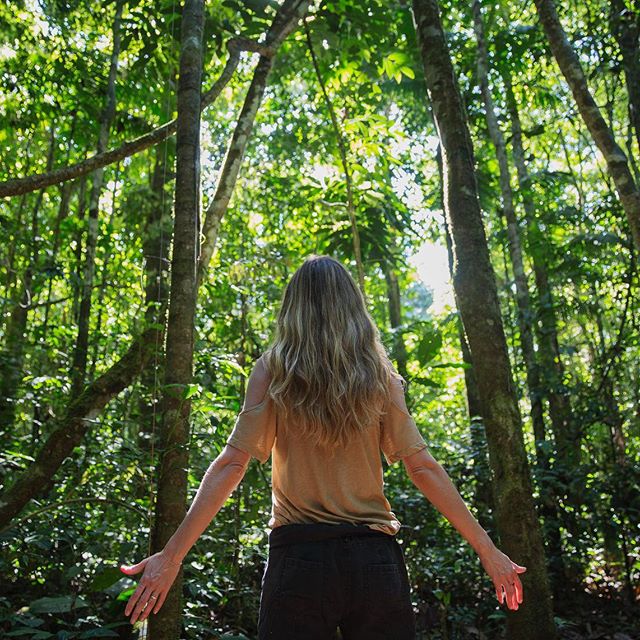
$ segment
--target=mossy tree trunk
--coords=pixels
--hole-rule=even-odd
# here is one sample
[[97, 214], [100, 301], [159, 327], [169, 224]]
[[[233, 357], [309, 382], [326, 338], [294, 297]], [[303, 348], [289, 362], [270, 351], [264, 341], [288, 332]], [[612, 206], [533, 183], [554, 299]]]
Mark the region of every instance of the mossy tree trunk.
[[473, 0], [473, 16], [477, 47], [476, 55], [478, 79], [484, 107], [488, 131], [496, 153], [499, 171], [499, 181], [503, 212], [506, 220], [509, 254], [516, 290], [517, 314], [521, 348], [524, 362], [531, 409], [531, 416], [535, 440], [538, 448], [545, 438], [545, 425], [540, 385], [540, 374], [533, 337], [533, 316], [528, 279], [526, 275], [522, 247], [520, 229], [516, 214], [511, 183], [511, 174], [504, 136], [498, 122], [491, 89], [489, 84], [488, 55], [480, 0]]
[[512, 559], [528, 568], [523, 576], [524, 600], [518, 611], [507, 611], [507, 635], [514, 640], [548, 640], [556, 636], [550, 590], [546, 570], [541, 530], [533, 501], [531, 480], [523, 439], [521, 419], [513, 381], [493, 270], [479, 206], [472, 145], [461, 97], [442, 27], [437, 0], [413, 0], [414, 19], [424, 66], [426, 84], [443, 153], [444, 174], [445, 212], [451, 234], [454, 259], [453, 281], [460, 313], [473, 361], [494, 478], [495, 517], [501, 546]]
[[[185, 0], [182, 13], [181, 46], [177, 100], [176, 173], [172, 259], [163, 392], [162, 397], [162, 423], [159, 438], [160, 457], [154, 525], [152, 537], [152, 552], [160, 551], [183, 520], [187, 506], [191, 401], [185, 395], [193, 375], [194, 324], [197, 293], [197, 268], [200, 221], [200, 140], [201, 87], [203, 55], [204, 0]], [[182, 566], [161, 609], [148, 620], [151, 640], [177, 640], [181, 637], [182, 621], [181, 593], [183, 582]]]

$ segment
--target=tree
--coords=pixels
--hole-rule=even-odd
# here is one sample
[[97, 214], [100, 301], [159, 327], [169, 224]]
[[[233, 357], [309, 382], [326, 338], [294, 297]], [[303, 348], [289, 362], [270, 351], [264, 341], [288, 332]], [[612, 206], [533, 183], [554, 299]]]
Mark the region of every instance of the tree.
[[436, 0], [414, 0], [413, 9], [417, 35], [424, 66], [425, 78], [434, 119], [442, 147], [445, 175], [445, 210], [451, 235], [454, 260], [453, 281], [462, 321], [469, 343], [480, 399], [494, 479], [495, 519], [501, 542], [509, 555], [528, 568], [523, 580], [525, 595], [524, 603], [518, 611], [506, 613], [508, 637], [520, 640], [548, 639], [555, 637], [551, 597], [546, 571], [542, 538], [533, 500], [532, 486], [522, 434], [521, 420], [513, 382], [493, 272], [479, 206], [472, 145], [461, 98], [445, 39]]
[[535, 0], [537, 11], [553, 54], [571, 90], [583, 120], [599, 150], [603, 155], [609, 172], [613, 180], [627, 219], [636, 250], [640, 250], [640, 193], [628, 165], [627, 157], [617, 142], [612, 131], [604, 119], [599, 108], [590, 92], [585, 75], [577, 55], [566, 35], [560, 21], [553, 0]]

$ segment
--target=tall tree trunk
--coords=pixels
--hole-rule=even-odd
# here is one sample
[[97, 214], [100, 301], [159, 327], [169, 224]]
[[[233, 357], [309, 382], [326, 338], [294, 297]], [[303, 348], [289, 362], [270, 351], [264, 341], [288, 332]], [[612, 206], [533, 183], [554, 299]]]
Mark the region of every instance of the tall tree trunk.
[[611, 0], [609, 20], [610, 27], [620, 49], [628, 96], [629, 121], [635, 135], [638, 157], [640, 159], [640, 13], [627, 6], [624, 0]]
[[519, 226], [515, 211], [510, 171], [505, 142], [495, 111], [494, 103], [488, 78], [488, 56], [480, 0], [474, 0], [473, 9], [474, 29], [477, 41], [477, 73], [484, 105], [488, 130], [495, 149], [499, 168], [499, 180], [503, 212], [506, 219], [509, 254], [516, 288], [517, 313], [521, 347], [525, 365], [533, 428], [537, 451], [545, 438], [545, 428], [540, 383], [540, 373], [533, 338], [533, 315], [528, 281], [526, 276], [521, 243]]
[[[194, 324], [197, 293], [197, 267], [200, 220], [200, 109], [203, 54], [204, 0], [185, 0], [182, 15], [181, 47], [177, 101], [176, 174], [172, 260], [163, 393], [162, 400], [162, 422], [159, 440], [161, 454], [158, 478], [154, 525], [152, 539], [152, 552], [160, 552], [185, 516], [188, 484], [190, 421], [191, 401], [184, 396], [193, 375]], [[182, 566], [159, 612], [149, 618], [150, 637], [154, 640], [180, 640], [182, 626], [181, 595], [183, 580]]]
[[[87, 199], [87, 177], [83, 176], [80, 180], [78, 195], [77, 210], [76, 217], [79, 223], [75, 236], [74, 259], [75, 282], [81, 282], [82, 274], [82, 242], [83, 238], [82, 225], [86, 215]], [[74, 319], [77, 319], [79, 313], [80, 297], [81, 292], [80, 287], [74, 284], [73, 289], [73, 299], [71, 307], [71, 314]]]
[[511, 139], [514, 163], [516, 167], [519, 189], [525, 211], [528, 243], [533, 265], [538, 299], [537, 315], [540, 322], [539, 328], [540, 358], [544, 372], [545, 392], [549, 400], [549, 412], [559, 458], [569, 468], [573, 468], [579, 461], [579, 438], [572, 411], [569, 396], [564, 387], [564, 368], [559, 345], [554, 297], [549, 281], [548, 269], [544, 255], [545, 247], [544, 235], [539, 227], [536, 209], [532, 196], [529, 174], [526, 165], [522, 137], [522, 128], [517, 104], [509, 76], [505, 80], [507, 106], [511, 122]]
[[[469, 417], [470, 432], [473, 449], [473, 466], [476, 484], [474, 498], [480, 524], [488, 531], [493, 532], [495, 528], [494, 516], [495, 508], [492, 492], [492, 481], [487, 446], [487, 441], [480, 400], [480, 396], [469, 345], [459, 314], [456, 321], [463, 362], [467, 366], [464, 370], [467, 412]], [[454, 274], [453, 243], [449, 226], [445, 216], [444, 225], [449, 274], [453, 280]], [[443, 192], [444, 176], [440, 146], [438, 146], [437, 158], [438, 164], [440, 191], [440, 207], [444, 210], [444, 196]], [[457, 301], [455, 306], [459, 308]]]
[[[507, 106], [511, 121], [511, 141], [519, 188], [525, 212], [528, 244], [534, 271], [537, 293], [537, 308], [540, 361], [543, 373], [541, 384], [543, 393], [549, 402], [549, 413], [556, 446], [556, 453], [559, 463], [555, 472], [565, 479], [565, 486], [569, 485], [565, 470], [574, 468], [579, 458], [579, 445], [568, 394], [564, 392], [564, 371], [559, 346], [553, 292], [549, 283], [548, 270], [544, 255], [544, 238], [539, 228], [536, 209], [531, 192], [529, 175], [526, 167], [521, 124], [510, 77], [505, 78]], [[537, 451], [537, 466], [540, 472], [540, 512], [544, 522], [544, 533], [548, 549], [548, 562], [553, 584], [554, 598], [558, 601], [566, 597], [565, 566], [563, 554], [560, 513], [561, 509], [555, 485], [557, 481], [552, 475], [548, 448], [538, 446]]]
[[204, 239], [202, 243], [198, 267], [198, 287], [205, 277], [213, 254], [221, 221], [228, 208], [239, 173], [244, 153], [254, 125], [256, 115], [262, 101], [273, 62], [274, 52], [297, 25], [298, 21], [308, 9], [311, 0], [284, 0], [265, 38], [265, 45], [269, 50], [262, 53], [257, 65], [230, 143], [227, 151], [214, 196], [208, 206], [202, 232]]
[[[22, 510], [34, 496], [43, 491], [63, 462], [81, 442], [91, 423], [107, 403], [121, 391], [129, 386], [139, 373], [148, 366], [157, 350], [157, 345], [163, 343], [163, 333], [164, 321], [145, 328], [139, 336], [134, 339], [126, 354], [98, 379], [87, 386], [82, 394], [82, 402], [70, 394], [66, 416], [58, 422], [38, 454], [36, 460], [27, 467], [13, 485], [0, 496], [0, 529]], [[230, 172], [227, 168], [236, 162], [235, 149], [244, 148], [245, 141], [240, 141], [241, 134], [236, 130], [230, 149], [234, 149], [233, 153], [228, 152], [225, 164], [216, 193], [212, 205], [214, 209], [211, 228], [203, 247], [207, 249], [210, 257], [213, 252], [220, 220], [227, 206], [220, 206], [220, 200], [229, 201], [235, 182], [228, 179]], [[301, 13], [310, 4], [305, 0], [285, 0], [275, 17], [270, 29], [272, 46], [277, 46], [296, 25]], [[84, 201], [83, 179], [79, 197], [80, 207]], [[199, 269], [209, 264], [200, 258]], [[245, 107], [251, 102], [249, 94], [245, 102]], [[266, 47], [259, 46], [261, 52], [267, 52]], [[199, 270], [198, 277], [200, 282], [202, 274]], [[218, 211], [220, 216], [215, 224]], [[256, 74], [261, 73], [258, 67]]]
[[402, 325], [402, 311], [399, 285], [397, 275], [392, 264], [385, 262], [383, 266], [386, 282], [390, 324], [393, 334], [393, 345], [392, 354], [396, 362], [399, 374], [406, 380], [408, 380], [407, 362], [408, 358], [404, 339], [400, 329]]
[[[38, 276], [40, 255], [39, 230], [39, 218], [44, 192], [39, 190], [31, 214], [31, 227], [26, 245], [28, 254], [26, 267], [24, 272], [22, 286], [14, 288], [15, 296], [7, 324], [4, 348], [0, 354], [0, 424], [7, 428], [14, 424], [18, 389], [23, 376], [25, 334], [27, 327], [29, 309], [31, 308], [34, 288], [34, 276]], [[55, 147], [55, 128], [53, 123], [50, 129], [49, 145], [47, 157], [47, 168], [52, 167]]]
[[[72, 387], [72, 394], [79, 394], [84, 384], [87, 364], [92, 291], [95, 272], [95, 262], [98, 233], [99, 211], [99, 203], [103, 185], [104, 168], [99, 168], [94, 172], [88, 212], [87, 234], [82, 284], [82, 292], [78, 320], [78, 333], [71, 371]], [[98, 155], [106, 150], [111, 126], [115, 116], [116, 104], [116, 80], [121, 40], [120, 29], [124, 0], [118, 0], [112, 29], [113, 45], [105, 98], [105, 104], [100, 121], [97, 149]]]
[[[99, 284], [96, 284], [97, 290], [97, 297], [95, 305], [96, 311], [96, 326], [102, 328], [102, 321], [105, 310], [104, 305], [104, 299], [107, 287], [109, 286], [108, 279], [108, 275], [112, 256], [113, 238], [106, 237], [105, 240], [103, 253], [101, 257], [101, 276]], [[120, 164], [116, 163], [115, 169], [112, 182], [111, 201], [109, 215], [106, 226], [107, 230], [113, 228], [113, 224], [117, 214], [118, 208], [117, 196], [118, 184], [120, 177]], [[88, 373], [89, 380], [94, 377], [101, 350], [104, 346], [105, 353], [108, 353], [111, 346], [108, 341], [105, 346], [99, 340], [95, 340], [92, 345], [92, 351]], [[109, 311], [117, 313], [116, 308]]]
[[626, 155], [616, 141], [613, 133], [606, 123], [588, 87], [586, 78], [578, 57], [567, 37], [560, 22], [553, 0], [534, 0], [542, 24], [554, 56], [571, 90], [583, 120], [597, 146], [603, 155], [609, 172], [613, 180], [628, 221], [636, 250], [640, 250], [640, 193], [629, 168]]
[[[67, 182], [60, 189], [60, 202], [53, 231], [53, 245], [50, 256], [47, 261], [47, 270], [48, 276], [47, 291], [44, 303], [45, 309], [42, 325], [38, 328], [39, 338], [41, 342], [33, 366], [33, 375], [40, 376], [48, 365], [47, 350], [43, 345], [47, 343], [47, 336], [53, 284], [55, 277], [59, 274], [56, 262], [58, 250], [60, 245], [60, 224], [67, 217], [73, 190], [77, 183]], [[52, 414], [47, 413], [40, 397], [34, 399], [32, 429], [32, 443], [34, 447], [40, 443], [40, 432]]]
[[513, 560], [528, 567], [523, 577], [524, 601], [518, 611], [507, 611], [507, 635], [514, 640], [548, 640], [556, 636], [550, 591], [546, 569], [541, 531], [532, 495], [532, 486], [523, 439], [521, 420], [511, 370], [495, 281], [479, 205], [472, 146], [461, 97], [446, 42], [436, 0], [413, 0], [414, 19], [424, 65], [426, 84], [443, 153], [445, 172], [445, 211], [453, 242], [454, 266], [453, 283], [474, 366], [494, 478], [495, 517], [501, 545]]
[[[151, 182], [152, 197], [143, 234], [143, 247], [145, 263], [146, 284], [145, 289], [145, 318], [147, 324], [163, 322], [169, 296], [168, 274], [170, 243], [172, 235], [172, 217], [166, 203], [165, 188], [169, 175], [167, 167], [174, 167], [174, 158], [173, 145], [166, 141], [156, 148], [154, 169]], [[156, 391], [164, 369], [164, 345], [159, 343], [153, 367], [146, 368], [141, 375], [141, 387], [142, 393], [138, 405], [140, 418], [138, 436], [138, 444], [141, 449], [149, 451], [155, 446], [156, 422], [158, 417]]]

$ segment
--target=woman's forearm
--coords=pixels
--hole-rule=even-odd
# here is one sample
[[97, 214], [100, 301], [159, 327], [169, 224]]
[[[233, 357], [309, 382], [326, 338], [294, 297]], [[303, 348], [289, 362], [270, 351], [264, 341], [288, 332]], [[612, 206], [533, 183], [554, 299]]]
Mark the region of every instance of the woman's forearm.
[[443, 467], [438, 463], [434, 461], [427, 466], [421, 467], [410, 471], [410, 476], [415, 485], [423, 494], [447, 519], [469, 543], [480, 556], [494, 548], [494, 544], [486, 532], [472, 515]]
[[164, 547], [164, 551], [174, 562], [181, 562], [193, 545], [204, 531], [238, 485], [242, 479], [246, 470], [246, 465], [226, 459], [221, 453], [213, 462], [207, 470], [204, 475], [192, 504], [180, 525]]

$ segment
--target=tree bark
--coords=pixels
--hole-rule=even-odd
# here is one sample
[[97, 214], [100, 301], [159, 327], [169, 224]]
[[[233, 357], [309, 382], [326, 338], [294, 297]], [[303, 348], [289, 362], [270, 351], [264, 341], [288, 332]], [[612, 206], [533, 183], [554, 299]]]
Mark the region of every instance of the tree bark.
[[[99, 203], [104, 180], [104, 167], [94, 171], [88, 211], [87, 234], [82, 282], [82, 292], [78, 320], [78, 333], [71, 371], [72, 387], [72, 394], [79, 394], [84, 384], [87, 364], [92, 291], [95, 272], [95, 260], [98, 235], [99, 213]], [[115, 117], [116, 107], [116, 81], [121, 40], [120, 28], [124, 1], [119, 0], [116, 5], [116, 11], [112, 29], [113, 45], [105, 99], [105, 105], [101, 116], [97, 148], [97, 154], [103, 153], [107, 147], [111, 125]]]
[[[213, 255], [221, 221], [228, 208], [241, 166], [244, 153], [254, 125], [256, 115], [262, 101], [273, 62], [273, 54], [261, 56], [257, 65], [223, 163], [215, 193], [208, 206], [202, 231], [203, 237], [198, 267], [198, 287], [205, 277]], [[311, 0], [285, 0], [279, 10], [265, 38], [265, 44], [269, 51], [274, 52], [297, 25], [298, 20], [306, 13]]]
[[507, 224], [507, 232], [509, 253], [516, 289], [517, 312], [521, 346], [525, 368], [531, 408], [531, 416], [537, 451], [545, 438], [545, 426], [540, 384], [540, 372], [533, 340], [533, 316], [529, 286], [524, 264], [519, 226], [515, 211], [510, 171], [504, 136], [498, 122], [488, 77], [488, 56], [480, 0], [474, 0], [473, 7], [474, 30], [477, 42], [477, 65], [478, 79], [483, 100], [488, 130], [495, 150], [499, 168], [499, 180], [503, 211]]
[[[152, 539], [152, 552], [160, 552], [185, 517], [188, 483], [190, 423], [191, 401], [184, 396], [193, 376], [194, 321], [197, 296], [197, 267], [200, 220], [200, 141], [201, 87], [203, 56], [204, 0], [185, 0], [182, 13], [181, 46], [177, 100], [176, 172], [173, 244], [163, 393], [162, 398], [162, 422], [159, 440], [160, 456], [154, 524]], [[150, 637], [154, 640], [178, 640], [181, 636], [183, 568], [182, 565], [160, 611], [149, 618]]]
[[640, 251], [640, 193], [629, 168], [627, 158], [614, 136], [589, 90], [586, 78], [578, 57], [567, 37], [560, 22], [553, 0], [535, 0], [537, 11], [554, 56], [571, 90], [582, 118], [596, 145], [604, 157], [608, 171], [613, 180], [624, 211], [626, 215], [636, 249]]
[[454, 259], [453, 283], [474, 366], [494, 478], [495, 517], [501, 545], [514, 561], [527, 566], [528, 570], [523, 576], [524, 600], [518, 611], [507, 611], [507, 633], [509, 638], [521, 640], [548, 640], [556, 636], [540, 526], [532, 497], [532, 486], [523, 439], [521, 420], [512, 375], [493, 271], [479, 205], [472, 146], [461, 97], [446, 43], [436, 0], [413, 0], [414, 19], [424, 65], [425, 78], [435, 123], [442, 147], [445, 172], [445, 211], [452, 238]]

